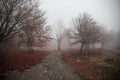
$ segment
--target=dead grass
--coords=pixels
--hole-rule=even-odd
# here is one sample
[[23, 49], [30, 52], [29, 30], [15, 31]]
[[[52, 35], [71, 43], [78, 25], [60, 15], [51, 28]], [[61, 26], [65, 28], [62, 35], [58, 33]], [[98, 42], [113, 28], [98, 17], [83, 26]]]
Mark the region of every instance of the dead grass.
[[63, 60], [68, 64], [72, 66], [76, 69], [75, 73], [79, 74], [79, 75], [84, 77], [85, 80], [120, 80], [120, 55], [119, 55], [120, 53], [117, 53], [113, 51], [106, 50], [102, 50], [98, 49], [100, 50], [94, 49], [96, 50], [87, 50], [83, 52], [85, 53], [81, 54], [80, 55], [79, 50], [65, 51], [62, 55]]

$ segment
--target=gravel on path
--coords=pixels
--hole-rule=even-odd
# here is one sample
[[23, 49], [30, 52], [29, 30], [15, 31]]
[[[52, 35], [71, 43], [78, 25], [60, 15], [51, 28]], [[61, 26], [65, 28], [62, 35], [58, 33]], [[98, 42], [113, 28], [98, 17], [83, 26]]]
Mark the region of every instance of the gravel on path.
[[51, 53], [47, 56], [46, 57], [43, 61], [43, 62], [34, 66], [29, 69], [25, 70], [23, 73], [13, 72], [12, 74], [10, 73], [5, 76], [7, 76], [7, 80], [81, 80], [78, 75], [73, 73], [74, 70], [64, 63], [61, 58], [60, 52], [53, 52]]

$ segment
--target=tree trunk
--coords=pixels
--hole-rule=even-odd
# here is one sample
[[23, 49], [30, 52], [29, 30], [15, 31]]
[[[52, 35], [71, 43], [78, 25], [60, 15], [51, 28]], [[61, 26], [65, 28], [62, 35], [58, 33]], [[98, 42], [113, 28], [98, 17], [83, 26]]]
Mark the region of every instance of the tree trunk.
[[29, 53], [33, 53], [33, 39], [34, 39], [32, 35], [30, 34], [31, 35], [27, 35], [27, 43], [28, 51]]
[[58, 43], [58, 51], [60, 51], [61, 50], [60, 45], [60, 43]]
[[34, 53], [32, 52], [34, 51], [32, 46], [30, 46], [30, 53]]
[[70, 48], [71, 50], [71, 43], [69, 38], [68, 40]]
[[83, 50], [84, 44], [82, 44], [80, 49], [80, 53], [83, 53]]
[[58, 46], [58, 51], [62, 50], [61, 49], [61, 43], [60, 39], [57, 40]]
[[30, 47], [28, 43], [27, 42], [27, 47], [29, 53], [30, 51]]

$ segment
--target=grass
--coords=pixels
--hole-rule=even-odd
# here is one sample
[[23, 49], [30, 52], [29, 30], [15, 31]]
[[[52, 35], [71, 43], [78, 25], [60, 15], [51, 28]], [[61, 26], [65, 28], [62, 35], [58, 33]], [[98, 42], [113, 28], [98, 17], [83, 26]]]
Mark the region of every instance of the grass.
[[73, 67], [76, 69], [75, 73], [79, 75], [80, 76], [81, 76], [86, 80], [120, 80], [120, 53], [118, 52], [107, 50], [93, 49], [95, 50], [89, 50], [83, 51], [85, 52], [81, 54], [80, 55], [79, 50], [69, 50], [65, 51], [62, 55], [62, 60], [63, 58], [64, 62]]
[[4, 73], [10, 71], [17, 71], [22, 72], [26, 69], [30, 68], [32, 66], [38, 64], [36, 63], [41, 63], [43, 59], [47, 54], [48, 56], [48, 52], [46, 51], [35, 51], [33, 54], [25, 52], [26, 51], [9, 51], [5, 53], [0, 53], [0, 66], [1, 64], [0, 69], [0, 73]]

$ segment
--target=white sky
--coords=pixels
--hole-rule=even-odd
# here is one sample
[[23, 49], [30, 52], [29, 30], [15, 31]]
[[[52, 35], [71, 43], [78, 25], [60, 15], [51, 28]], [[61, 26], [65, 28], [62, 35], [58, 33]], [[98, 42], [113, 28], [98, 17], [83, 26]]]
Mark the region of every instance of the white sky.
[[114, 29], [114, 27], [120, 27], [120, 8], [119, 3], [120, 5], [120, 0], [42, 0], [42, 4], [41, 6], [44, 11], [47, 11], [46, 15], [48, 24], [51, 25], [53, 25], [60, 20], [63, 20], [64, 24], [68, 27], [71, 21], [71, 19], [79, 15], [80, 13], [87, 12], [92, 15], [93, 18], [105, 26], [110, 30]]

